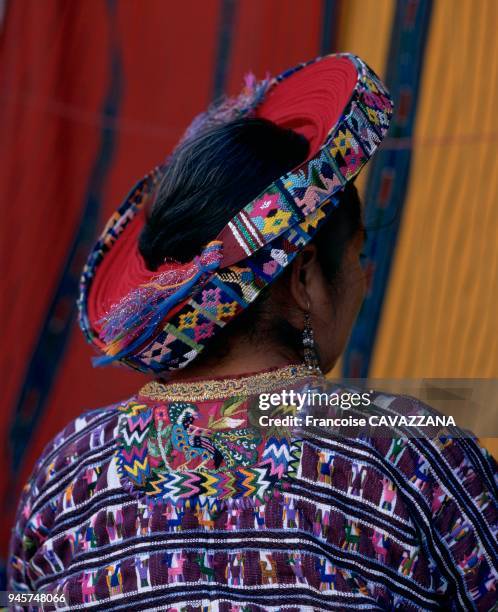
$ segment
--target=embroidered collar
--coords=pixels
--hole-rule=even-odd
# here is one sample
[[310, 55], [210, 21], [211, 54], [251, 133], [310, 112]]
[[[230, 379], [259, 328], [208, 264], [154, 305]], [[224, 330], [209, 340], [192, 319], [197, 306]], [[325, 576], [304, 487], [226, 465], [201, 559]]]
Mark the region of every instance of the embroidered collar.
[[195, 380], [190, 381], [162, 383], [157, 381], [150, 382], [140, 389], [138, 396], [144, 398], [163, 401], [199, 401], [225, 398], [237, 395], [248, 395], [271, 391], [319, 375], [316, 371], [311, 371], [303, 364], [295, 364], [231, 378], [219, 378]]

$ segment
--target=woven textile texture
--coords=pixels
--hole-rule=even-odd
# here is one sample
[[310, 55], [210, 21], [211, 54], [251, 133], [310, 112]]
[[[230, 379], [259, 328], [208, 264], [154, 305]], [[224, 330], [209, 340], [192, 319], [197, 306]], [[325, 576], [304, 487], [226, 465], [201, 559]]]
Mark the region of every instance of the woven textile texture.
[[[254, 397], [240, 385], [254, 379], [256, 375], [233, 381], [219, 381], [203, 390], [202, 383], [183, 383], [183, 394], [171, 394], [169, 384], [151, 383], [125, 402], [85, 413], [69, 424], [46, 448], [24, 490], [11, 543], [9, 589], [59, 593], [66, 598], [64, 609], [115, 610], [291, 610], [489, 610], [496, 599], [497, 572], [496, 543], [497, 522], [496, 465], [493, 459], [470, 438], [406, 438], [401, 430], [389, 438], [346, 439], [306, 437], [298, 439], [281, 429], [264, 433], [253, 426], [250, 407]], [[296, 367], [263, 374], [256, 382], [264, 390], [276, 390], [275, 378], [290, 373], [295, 388], [305, 390], [316, 384]], [[412, 398], [373, 394], [373, 408], [394, 414], [407, 408], [427, 409]]]

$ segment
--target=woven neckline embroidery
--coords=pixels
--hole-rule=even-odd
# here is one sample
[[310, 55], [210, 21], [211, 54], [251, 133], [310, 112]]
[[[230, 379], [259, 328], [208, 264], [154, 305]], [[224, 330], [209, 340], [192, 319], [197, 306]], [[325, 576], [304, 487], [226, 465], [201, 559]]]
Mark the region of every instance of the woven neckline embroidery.
[[[248, 420], [249, 391], [260, 391], [285, 387], [285, 378], [293, 383], [311, 375], [304, 366], [290, 366], [236, 379], [201, 381], [216, 386], [207, 388], [217, 397], [196, 401], [178, 400], [178, 391], [183, 395], [201, 382], [177, 383], [176, 394], [160, 392], [170, 385], [146, 385], [139, 395], [120, 407], [117, 469], [123, 486], [134, 496], [146, 496], [149, 501], [161, 501], [175, 504], [198, 503], [211, 506], [217, 502], [250, 501], [264, 502], [287, 487], [289, 478], [296, 472], [301, 453], [301, 442], [288, 436], [262, 435]], [[227, 393], [237, 383], [239, 394]]]
[[148, 383], [139, 391], [139, 397], [162, 401], [199, 401], [225, 398], [243, 395], [250, 395], [263, 392], [267, 392], [292, 383], [301, 382], [313, 376], [317, 376], [317, 371], [311, 371], [303, 364], [297, 364], [238, 378], [216, 379], [208, 379], [199, 381], [162, 383], [156, 381]]

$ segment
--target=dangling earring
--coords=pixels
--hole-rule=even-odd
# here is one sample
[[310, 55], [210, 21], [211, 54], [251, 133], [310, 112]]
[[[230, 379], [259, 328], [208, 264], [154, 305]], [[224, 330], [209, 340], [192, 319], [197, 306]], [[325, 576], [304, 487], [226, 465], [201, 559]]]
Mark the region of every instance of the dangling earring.
[[309, 312], [309, 304], [307, 309], [304, 314], [304, 325], [302, 335], [302, 339], [304, 358], [305, 366], [311, 371], [321, 372], [319, 364], [319, 361], [314, 339], [313, 329], [311, 323], [310, 310]]

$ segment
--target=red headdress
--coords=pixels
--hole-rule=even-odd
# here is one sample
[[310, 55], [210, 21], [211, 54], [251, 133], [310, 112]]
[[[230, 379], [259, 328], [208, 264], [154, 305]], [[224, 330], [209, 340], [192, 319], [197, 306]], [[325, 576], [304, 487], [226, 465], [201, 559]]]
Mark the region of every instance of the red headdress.
[[309, 143], [309, 157], [298, 167], [277, 179], [244, 207], [192, 261], [184, 264], [166, 262], [155, 271], [148, 270], [138, 250], [138, 237], [145, 222], [145, 204], [149, 202], [161, 177], [162, 167], [156, 168], [136, 185], [108, 223], [90, 255], [82, 275], [79, 304], [80, 324], [88, 340], [105, 354], [96, 363], [119, 361], [141, 371], [159, 372], [180, 368], [192, 361], [215, 334], [254, 300], [262, 289], [276, 278], [327, 219], [329, 212], [337, 205], [339, 192], [356, 176], [377, 148], [388, 129], [393, 103], [383, 83], [362, 60], [352, 54], [336, 54], [318, 58], [297, 66], [274, 78], [258, 82], [250, 78], [241, 95], [216, 106], [196, 118], [184, 135], [182, 141], [212, 125], [223, 123], [244, 115], [265, 118], [305, 135]]

